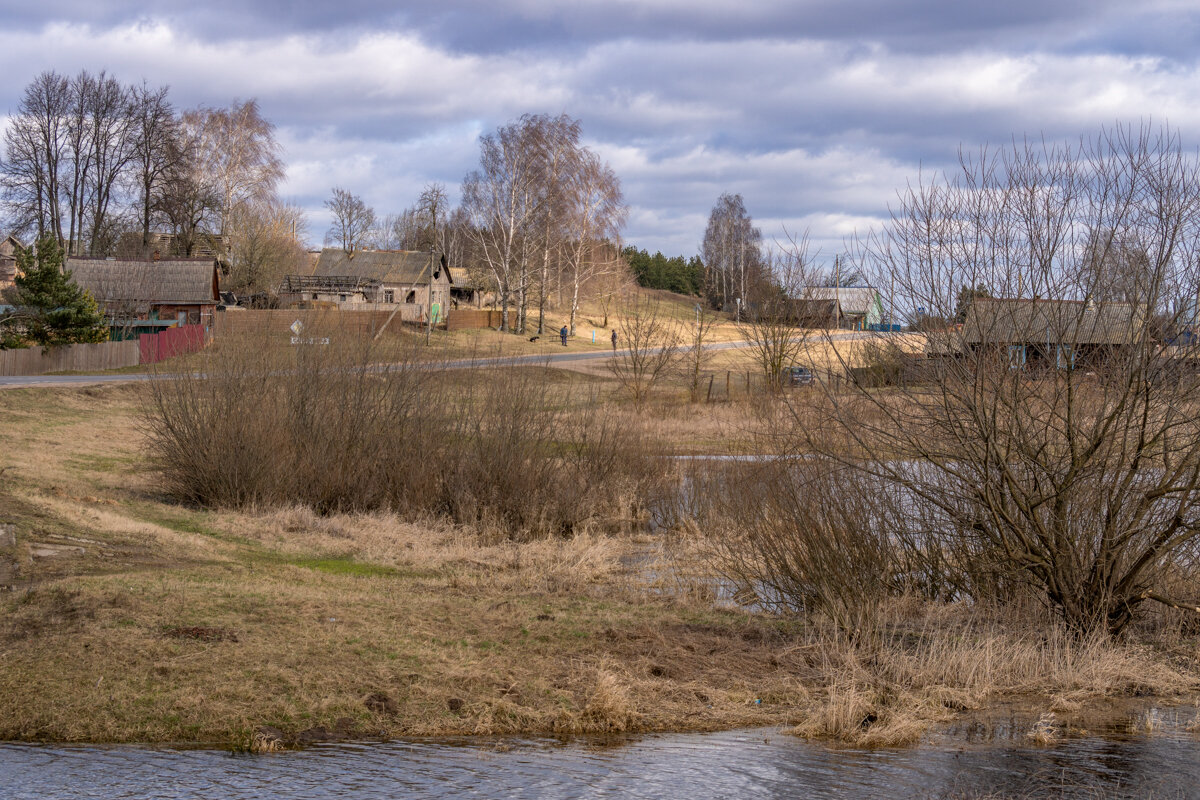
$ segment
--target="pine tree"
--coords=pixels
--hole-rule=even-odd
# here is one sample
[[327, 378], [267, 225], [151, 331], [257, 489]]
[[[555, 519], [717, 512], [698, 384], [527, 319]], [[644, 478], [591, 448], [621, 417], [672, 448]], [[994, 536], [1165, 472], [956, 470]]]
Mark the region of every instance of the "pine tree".
[[18, 274], [13, 287], [5, 293], [5, 301], [14, 308], [0, 319], [5, 331], [1, 346], [24, 344], [51, 346], [106, 341], [108, 329], [93, 297], [74, 282], [69, 271], [63, 271], [63, 249], [53, 237], [45, 237], [35, 247], [21, 250], [18, 255]]

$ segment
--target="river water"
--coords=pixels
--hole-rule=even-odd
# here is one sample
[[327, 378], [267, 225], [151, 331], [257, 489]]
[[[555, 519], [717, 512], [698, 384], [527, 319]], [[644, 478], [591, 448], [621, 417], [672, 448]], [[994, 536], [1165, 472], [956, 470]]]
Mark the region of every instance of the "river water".
[[704, 734], [649, 735], [608, 741], [523, 739], [414, 740], [316, 746], [300, 752], [238, 756], [217, 750], [0, 744], [0, 796], [6, 800], [54, 800], [70, 798], [345, 798], [356, 800], [383, 798], [755, 798], [976, 798], [981, 797], [1200, 798], [1200, 739], [1183, 728], [1197, 715], [1194, 707], [1183, 712], [1152, 709], [1111, 724], [1099, 734], [1068, 737], [1050, 746], [1035, 746], [1027, 740], [1028, 720], [971, 721], [937, 733], [915, 748], [860, 751], [814, 744], [766, 728]]

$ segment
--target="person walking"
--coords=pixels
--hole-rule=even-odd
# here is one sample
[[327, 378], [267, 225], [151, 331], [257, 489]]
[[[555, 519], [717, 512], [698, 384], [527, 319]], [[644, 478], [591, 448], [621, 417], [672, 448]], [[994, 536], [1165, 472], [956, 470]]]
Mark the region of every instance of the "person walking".
[[562, 344], [565, 348], [567, 345], [568, 329], [565, 324], [560, 330], [559, 334], [560, 333]]
[[613, 329], [611, 335], [612, 350], [615, 352], [617, 348], [618, 336], [617, 330]]

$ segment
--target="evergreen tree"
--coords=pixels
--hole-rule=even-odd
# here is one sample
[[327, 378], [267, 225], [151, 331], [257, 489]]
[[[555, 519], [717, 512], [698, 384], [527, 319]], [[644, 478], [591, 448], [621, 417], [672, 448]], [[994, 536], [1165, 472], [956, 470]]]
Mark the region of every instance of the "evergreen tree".
[[18, 255], [18, 274], [14, 287], [5, 292], [5, 301], [14, 308], [0, 319], [6, 330], [2, 346], [13, 346], [18, 343], [51, 346], [105, 341], [109, 333], [104, 318], [92, 296], [72, 281], [70, 271], [63, 271], [63, 249], [51, 235], [39, 240], [35, 248], [22, 249]]
[[975, 299], [986, 299], [992, 296], [986, 285], [980, 283], [974, 287], [967, 285], [963, 286], [958, 293], [955, 311], [955, 320], [959, 323], [965, 322], [969, 306]]
[[699, 257], [695, 256], [687, 260], [683, 256], [667, 257], [660, 252], [650, 255], [646, 249], [639, 250], [631, 245], [624, 248], [623, 253], [639, 285], [647, 288], [662, 289], [682, 294], [698, 296], [703, 286], [704, 266]]

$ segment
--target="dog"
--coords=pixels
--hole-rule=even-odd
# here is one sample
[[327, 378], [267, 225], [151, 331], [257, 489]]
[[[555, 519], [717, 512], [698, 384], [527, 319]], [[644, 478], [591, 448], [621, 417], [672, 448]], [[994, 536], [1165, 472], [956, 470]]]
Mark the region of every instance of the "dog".
[[540, 336], [536, 335], [529, 338], [530, 343], [531, 342], [535, 342], [539, 340]]

